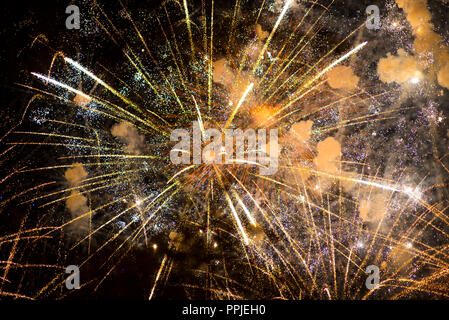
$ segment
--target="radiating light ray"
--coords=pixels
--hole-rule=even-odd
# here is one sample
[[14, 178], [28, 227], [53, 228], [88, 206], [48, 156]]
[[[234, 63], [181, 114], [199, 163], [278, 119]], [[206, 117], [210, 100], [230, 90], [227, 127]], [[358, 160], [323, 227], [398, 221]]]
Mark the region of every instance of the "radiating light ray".
[[286, 0], [283, 9], [280, 14], [273, 28], [264, 45], [262, 49], [252, 70], [252, 72], [254, 75], [258, 68], [263, 56], [264, 56], [267, 49], [282, 20], [290, 7], [291, 3], [292, 4], [293, 0]]
[[225, 128], [229, 127], [233, 120], [235, 116], [244, 102], [247, 96], [253, 88], [254, 87], [254, 83], [250, 83], [247, 87], [245, 91], [240, 99], [238, 103], [229, 117], [229, 118], [226, 123]]
[[[98, 267], [97, 278], [86, 282], [82, 290], [97, 292], [106, 279], [114, 277], [118, 268], [135, 249], [149, 250], [158, 258], [146, 298], [153, 299], [163, 292], [171, 274], [178, 272], [180, 261], [165, 252], [165, 244], [152, 242], [174, 231], [191, 235], [198, 244], [193, 250], [187, 240], [180, 248], [181, 254], [214, 256], [198, 270], [188, 270], [196, 275], [180, 282], [188, 297], [196, 297], [193, 288], [201, 289], [207, 298], [245, 298], [245, 293], [263, 299], [267, 294], [284, 299], [319, 298], [323, 299], [387, 297], [402, 297], [423, 291], [442, 297], [446, 292], [427, 285], [445, 276], [449, 257], [447, 246], [434, 246], [423, 237], [431, 232], [446, 240], [449, 222], [445, 201], [432, 202], [432, 195], [448, 185], [443, 181], [433, 184], [427, 180], [415, 185], [411, 173], [395, 169], [391, 175], [367, 160], [370, 155], [344, 144], [345, 130], [360, 132], [359, 141], [367, 133], [364, 124], [376, 127], [388, 126], [409, 109], [395, 108], [369, 114], [368, 107], [375, 107], [402, 90], [381, 91], [360, 85], [357, 92], [333, 90], [324, 86], [326, 73], [349, 57], [355, 57], [367, 43], [362, 43], [341, 57], [333, 57], [334, 51], [360, 27], [322, 56], [311, 40], [322, 41], [322, 20], [331, 7], [312, 0], [298, 24], [286, 15], [293, 1], [286, 1], [279, 15], [270, 19], [266, 1], [260, 1], [249, 16], [244, 13], [246, 2], [237, 0], [225, 16], [227, 31], [224, 41], [218, 32], [223, 25], [218, 3], [202, 1], [201, 8], [185, 0], [164, 3], [146, 23], [135, 21], [123, 2], [120, 14], [128, 23], [114, 24], [98, 3], [94, 7], [108, 20], [104, 26], [96, 15], [92, 19], [124, 55], [122, 59], [129, 69], [114, 71], [114, 67], [101, 67], [108, 72], [101, 78], [68, 57], [66, 62], [96, 83], [88, 93], [65, 84], [74, 81], [56, 73], [57, 57], [65, 57], [64, 53], [52, 51], [48, 76], [32, 73], [46, 85], [46, 91], [28, 86], [21, 86], [37, 92], [43, 103], [51, 101], [74, 107], [85, 122], [71, 123], [62, 112], [55, 113], [55, 119], [35, 112], [27, 120], [47, 124], [53, 132], [14, 131], [21, 141], [13, 142], [9, 133], [5, 137], [7, 147], [0, 155], [8, 160], [19, 149], [35, 146], [50, 147], [52, 162], [38, 167], [18, 165], [2, 184], [7, 185], [15, 179], [42, 175], [43, 180], [19, 190], [1, 203], [0, 207], [17, 203], [30, 205], [26, 215], [38, 214], [37, 223], [45, 227], [0, 235], [0, 245], [23, 249], [27, 240], [35, 251], [46, 240], [56, 242], [58, 262], [64, 260], [64, 255], [88, 251], [79, 258], [83, 268]], [[171, 126], [185, 127], [198, 120], [204, 142], [206, 127], [215, 126], [223, 130], [232, 125], [244, 128], [279, 128], [282, 149], [278, 174], [267, 177], [256, 173], [260, 163], [243, 158], [227, 164], [172, 165], [167, 159], [171, 145], [168, 139]], [[214, 60], [220, 59], [219, 54], [224, 54], [233, 74], [250, 82], [233, 110], [225, 100], [242, 84], [235, 81], [231, 86], [217, 86], [214, 77]], [[334, 131], [338, 129], [342, 149], [349, 151], [334, 161], [336, 172], [322, 170], [316, 166], [317, 145]], [[247, 20], [259, 22], [263, 17], [276, 22], [257, 57], [249, 57], [249, 46], [255, 42], [239, 32], [243, 29], [253, 30], [253, 25], [240, 26]], [[144, 138], [147, 152], [126, 152], [127, 143], [111, 135], [110, 123], [128, 121]], [[361, 199], [371, 205], [377, 195], [385, 197], [385, 213], [372, 227], [362, 220]], [[365, 267], [370, 263], [384, 263], [380, 291], [364, 291]], [[72, 166], [65, 163], [81, 159], [88, 173], [76, 187], [57, 180]], [[58, 213], [71, 214], [63, 204], [71, 190], [87, 196], [88, 208], [78, 215], [62, 216]], [[55, 273], [32, 297], [69, 297], [58, 293], [64, 282], [63, 276]], [[289, 133], [293, 125], [305, 120], [314, 122], [310, 141], [297, 143]], [[67, 253], [64, 249], [68, 227], [73, 228], [83, 219], [89, 219], [89, 230], [77, 238]], [[33, 269], [40, 264], [20, 262], [16, 252], [0, 261], [0, 270], [9, 265], [10, 271]], [[89, 101], [90, 106], [80, 104], [67, 98], [65, 93], [53, 94], [53, 85]], [[121, 101], [115, 103], [93, 93], [98, 83]], [[275, 111], [256, 123], [251, 114], [261, 105]], [[149, 21], [155, 25], [163, 40], [157, 43], [147, 38]], [[5, 289], [0, 295], [11, 294], [12, 276], [0, 276]], [[421, 269], [431, 271], [417, 280], [406, 280]], [[293, 31], [281, 30], [280, 25], [283, 20], [294, 27]], [[448, 173], [443, 157], [437, 157], [436, 164]], [[27, 290], [20, 284], [16, 288], [16, 297]], [[301, 61], [303, 52], [317, 61]], [[32, 98], [21, 119], [30, 108], [38, 105]], [[231, 265], [236, 264], [243, 274], [237, 276]], [[255, 279], [250, 289], [245, 284], [245, 278]], [[355, 191], [345, 190], [346, 184], [355, 185]], [[173, 74], [169, 75], [160, 66], [168, 66]], [[71, 143], [53, 143], [57, 137]], [[178, 252], [170, 240], [167, 249]], [[190, 52], [184, 54], [182, 45], [190, 47]], [[147, 108], [159, 111], [149, 116]], [[170, 150], [190, 154], [189, 150]], [[135, 76], [140, 79], [127, 84]], [[310, 110], [302, 106], [310, 102]]]

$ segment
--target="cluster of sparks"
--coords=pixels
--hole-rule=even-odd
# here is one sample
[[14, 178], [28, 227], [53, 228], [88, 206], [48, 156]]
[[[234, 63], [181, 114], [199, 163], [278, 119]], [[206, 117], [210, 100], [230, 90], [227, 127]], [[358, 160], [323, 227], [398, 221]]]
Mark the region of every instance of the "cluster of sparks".
[[[158, 10], [166, 23], [157, 19], [165, 41], [166, 56], [160, 58], [124, 5], [122, 11], [135, 34], [129, 35], [122, 33], [97, 3], [96, 23], [124, 54], [129, 70], [99, 74], [96, 66], [90, 67], [61, 52], [55, 52], [47, 75], [30, 71], [37, 85], [20, 85], [36, 93], [29, 101], [21, 121], [1, 139], [6, 147], [1, 156], [8, 157], [20, 146], [47, 146], [57, 162], [46, 166], [16, 168], [0, 181], [2, 187], [10, 183], [15, 192], [1, 202], [2, 209], [14, 204], [41, 214], [35, 227], [24, 227], [29, 219], [26, 215], [18, 231], [0, 236], [0, 296], [30, 299], [49, 297], [63, 298], [72, 293], [64, 288], [66, 264], [79, 264], [81, 273], [100, 256], [102, 262], [94, 279], [83, 279], [82, 290], [97, 291], [107, 279], [114, 280], [114, 272], [137, 246], [156, 258], [158, 267], [146, 275], [152, 284], [144, 290], [146, 299], [154, 299], [168, 286], [181, 286], [187, 297], [217, 299], [263, 298], [292, 299], [310, 298], [329, 299], [360, 298], [448, 297], [449, 292], [445, 282], [449, 271], [448, 230], [449, 220], [441, 203], [427, 203], [427, 195], [444, 185], [427, 186], [407, 184], [364, 172], [375, 165], [348, 158], [336, 159], [336, 171], [323, 171], [312, 165], [317, 152], [306, 142], [302, 142], [303, 152], [291, 152], [288, 138], [290, 125], [307, 119], [314, 122], [314, 134], [321, 140], [340, 129], [384, 122], [395, 125], [395, 114], [405, 110], [383, 111], [375, 114], [356, 112], [348, 120], [337, 115], [344, 105], [366, 105], [379, 98], [364, 89], [349, 93], [337, 93], [326, 86], [328, 72], [363, 51], [368, 42], [351, 44], [362, 25], [322, 56], [314, 57], [314, 62], [298, 62], [318, 35], [319, 21], [333, 4], [312, 1], [306, 15], [293, 24], [295, 29], [285, 37], [280, 28], [287, 22], [293, 1], [285, 1], [270, 32], [264, 38], [255, 59], [249, 59], [247, 49], [236, 45], [239, 19], [243, 20], [240, 0], [236, 0], [227, 39], [215, 44], [217, 16], [214, 1], [203, 1], [198, 9], [186, 0], [165, 2]], [[278, 174], [266, 177], [257, 174], [256, 164], [243, 160], [232, 165], [208, 164], [174, 165], [170, 163], [170, 132], [177, 128], [188, 128], [197, 120], [203, 130], [208, 127], [279, 128], [281, 145]], [[219, 45], [240, 75], [246, 72], [248, 80], [234, 101], [214, 79], [215, 51]], [[63, 119], [38, 118], [31, 110], [42, 101], [72, 107], [89, 121]], [[367, 226], [359, 215], [360, 199], [383, 193], [385, 212], [376, 224]], [[47, 241], [56, 241], [59, 259], [54, 263], [21, 262], [31, 258], [23, 252], [34, 249], [34, 256]], [[107, 127], [125, 123], [145, 140], [130, 151], [129, 141], [117, 139]], [[190, 278], [170, 277], [186, 263], [179, 257], [204, 251], [206, 263], [195, 265]], [[17, 273], [32, 277], [41, 272], [51, 275], [32, 293], [19, 279], [18, 283], [10, 279], [11, 274]], [[365, 288], [366, 268], [375, 264], [382, 270], [379, 286], [371, 290]], [[43, 175], [47, 172], [51, 179], [20, 190], [15, 177]], [[34, 121], [55, 129], [50, 132], [21, 130], [31, 113]], [[60, 182], [69, 169], [84, 173], [76, 183]], [[250, 24], [257, 25], [269, 2], [261, 0]], [[323, 14], [309, 24], [304, 23], [312, 9], [321, 8]], [[67, 213], [70, 199], [82, 202], [76, 215]], [[80, 250], [79, 261], [64, 259], [74, 250]], [[428, 240], [430, 234], [444, 240], [439, 246]], [[83, 86], [76, 86], [66, 74], [73, 73]], [[136, 79], [139, 85], [127, 83], [123, 77]], [[349, 43], [350, 47], [340, 55], [335, 53]], [[196, 21], [192, 8], [203, 13]], [[52, 71], [60, 61], [63, 72]], [[46, 44], [44, 35], [34, 41]], [[314, 106], [305, 111], [304, 101]], [[318, 96], [329, 100], [323, 104]], [[418, 85], [419, 78], [410, 81]], [[36, 136], [46, 140], [35, 141]]]

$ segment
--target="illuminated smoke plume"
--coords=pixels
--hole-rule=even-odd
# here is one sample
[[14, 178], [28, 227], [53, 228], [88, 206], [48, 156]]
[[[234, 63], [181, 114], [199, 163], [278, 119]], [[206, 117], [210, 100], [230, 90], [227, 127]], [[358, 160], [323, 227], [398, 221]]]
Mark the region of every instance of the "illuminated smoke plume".
[[71, 195], [70, 196], [66, 201], [66, 205], [72, 214], [73, 218], [75, 218], [88, 211], [87, 200], [87, 198], [85, 197], [77, 191], [72, 191]]
[[383, 194], [377, 194], [373, 196], [372, 195], [371, 199], [361, 200], [359, 206], [360, 216], [364, 222], [378, 222], [384, 217], [387, 210], [387, 204], [388, 202]]
[[262, 25], [256, 24], [255, 27], [256, 37], [255, 41], [251, 41], [246, 47], [245, 50], [251, 63], [255, 63], [257, 60], [263, 48], [264, 44], [264, 42], [269, 35], [269, 33], [263, 30], [261, 26]]
[[[415, 57], [408, 57], [403, 52], [396, 57], [389, 55], [386, 59], [382, 59], [383, 63], [379, 67], [378, 71], [382, 81], [387, 80], [391, 80], [385, 82], [390, 82], [395, 81], [401, 83], [405, 82], [404, 79], [407, 72], [410, 77], [414, 77], [412, 67], [418, 72], [417, 63], [422, 69], [426, 69], [428, 76], [432, 79], [436, 78], [439, 84], [444, 87], [449, 89], [449, 48], [443, 45], [441, 36], [433, 31], [434, 27], [431, 22], [432, 17], [427, 5], [427, 0], [396, 0], [397, 5], [403, 9], [412, 28], [413, 34], [415, 38], [414, 43], [414, 49]], [[406, 71], [398, 68], [400, 76], [396, 78], [390, 74], [391, 69], [388, 66], [396, 66], [405, 67]]]
[[221, 84], [227, 88], [227, 89], [231, 88], [233, 83], [234, 83], [235, 79], [234, 71], [230, 68], [228, 61], [224, 58], [221, 59], [216, 61], [215, 61], [213, 65], [213, 79], [215, 83], [217, 83]]
[[[231, 105], [236, 105], [250, 84], [258, 81], [249, 71], [238, 71], [231, 67], [232, 64], [225, 57], [213, 62], [213, 81], [222, 85], [229, 91], [229, 101]], [[250, 64], [255, 64], [263, 48], [264, 40], [268, 37], [269, 33], [263, 30], [259, 24], [255, 24], [254, 28], [256, 36], [254, 40], [250, 41], [246, 46], [244, 51], [246, 54], [245, 58], [247, 59]], [[253, 98], [251, 92], [246, 98], [246, 102], [251, 102]]]
[[332, 174], [337, 174], [339, 171], [339, 163], [341, 156], [341, 145], [334, 137], [330, 137], [318, 143], [317, 148], [318, 155], [314, 160], [315, 165], [317, 170], [321, 172]]
[[77, 94], [73, 100], [74, 103], [78, 105], [83, 107], [89, 104], [92, 101], [89, 98], [80, 94]]
[[[66, 206], [69, 210], [72, 216], [72, 219], [75, 219], [88, 212], [89, 210], [87, 203], [87, 198], [83, 195], [77, 189], [72, 191], [70, 195], [66, 201]], [[70, 188], [75, 188], [80, 186], [82, 182], [88, 175], [82, 164], [76, 163], [73, 168], [69, 168], [65, 173], [65, 177]], [[70, 224], [71, 230], [76, 233], [82, 233], [88, 230], [89, 218], [88, 216], [76, 220]]]
[[353, 71], [350, 67], [346, 66], [337, 66], [328, 72], [328, 83], [332, 88], [337, 89], [355, 89], [357, 86], [359, 81], [359, 77], [355, 75]]
[[290, 134], [291, 138], [295, 141], [298, 141], [303, 144], [307, 142], [310, 139], [312, 131], [313, 121], [303, 121], [293, 124], [293, 125], [290, 130]]
[[127, 145], [124, 148], [125, 151], [131, 154], [140, 154], [142, 151], [144, 145], [145, 137], [139, 134], [138, 130], [131, 124], [128, 122], [122, 122], [115, 125], [111, 129], [111, 134], [116, 137], [121, 141]]
[[256, 28], [256, 33], [258, 41], [263, 41], [269, 36], [269, 32], [263, 30], [260, 24], [256, 24], [255, 30]]
[[312, 133], [312, 127], [314, 123], [310, 121], [301, 121], [293, 124], [287, 135], [280, 142], [285, 145], [290, 147], [292, 152], [295, 157], [303, 158], [307, 158], [310, 153], [311, 148], [309, 140], [310, 140]]
[[[213, 82], [221, 84], [229, 91], [229, 100], [231, 106], [237, 104], [241, 97], [243, 93], [251, 82], [252, 76], [247, 72], [241, 72], [240, 74], [229, 66], [229, 62], [223, 58], [213, 63]], [[247, 102], [251, 98], [247, 97]]]
[[400, 84], [403, 84], [415, 78], [419, 79], [422, 77], [421, 68], [417, 61], [415, 57], [408, 55], [403, 49], [399, 49], [397, 57], [388, 53], [387, 56], [388, 57], [380, 59], [378, 66], [378, 74], [382, 82], [389, 83], [396, 82]]
[[[329, 137], [324, 140], [317, 143], [316, 145], [311, 141], [313, 121], [301, 121], [294, 124], [290, 129], [284, 138], [281, 143], [288, 147], [291, 151], [293, 156], [296, 158], [313, 162], [314, 169], [323, 174], [324, 175], [318, 175], [319, 179], [319, 183], [316, 185], [323, 189], [330, 187], [333, 181], [332, 176], [343, 175], [352, 176], [353, 174], [349, 172], [340, 172], [340, 165], [342, 150], [341, 144], [333, 137]], [[310, 171], [305, 167], [303, 168], [307, 170], [301, 170], [297, 173], [305, 180], [311, 177]]]
[[287, 2], [290, 2], [290, 6], [289, 4], [290, 10], [296, 11], [294, 12], [299, 14], [305, 11], [306, 10], [304, 6], [300, 3], [305, 1], [301, 0], [275, 0], [274, 6], [275, 10], [279, 12], [280, 11], [282, 10]]
[[71, 187], [75, 187], [79, 186], [82, 181], [87, 177], [88, 173], [80, 163], [74, 164], [74, 168], [69, 168], [65, 173], [65, 177], [67, 181]]

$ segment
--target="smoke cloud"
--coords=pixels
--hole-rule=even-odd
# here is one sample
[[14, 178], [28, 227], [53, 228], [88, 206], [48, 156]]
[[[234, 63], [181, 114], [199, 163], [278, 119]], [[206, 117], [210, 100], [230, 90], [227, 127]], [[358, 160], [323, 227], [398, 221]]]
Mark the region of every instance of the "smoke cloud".
[[362, 200], [360, 202], [359, 208], [360, 214], [360, 218], [365, 222], [379, 222], [385, 215], [386, 211], [387, 201], [384, 195], [380, 194], [376, 194], [372, 199]]
[[[71, 214], [73, 219], [75, 219], [88, 212], [89, 210], [87, 203], [88, 199], [77, 190], [73, 190], [69, 196], [66, 201], [66, 206], [69, 210]], [[70, 187], [76, 187], [80, 186], [82, 182], [88, 175], [82, 164], [76, 163], [73, 168], [69, 168], [65, 173], [65, 177]], [[70, 227], [73, 232], [80, 233], [86, 232], [88, 230], [89, 222], [89, 217], [88, 216], [81, 218], [70, 224]]]
[[76, 163], [73, 168], [69, 168], [65, 173], [65, 177], [70, 186], [73, 187], [79, 186], [82, 181], [83, 180], [87, 177], [88, 173], [80, 163]]
[[318, 156], [313, 160], [317, 170], [323, 172], [331, 174], [335, 174], [339, 172], [339, 162], [341, 158], [341, 145], [334, 137], [330, 137], [318, 143], [317, 148]]
[[359, 77], [355, 75], [353, 71], [350, 67], [346, 66], [337, 66], [327, 73], [328, 79], [328, 83], [332, 88], [337, 89], [355, 89], [359, 82]]
[[291, 127], [290, 132], [291, 137], [295, 140], [298, 140], [303, 143], [307, 142], [310, 139], [312, 131], [313, 121], [303, 121], [296, 123]]
[[141, 136], [138, 131], [133, 125], [128, 122], [122, 122], [115, 125], [111, 128], [111, 134], [116, 137], [119, 138], [122, 142], [126, 144], [124, 150], [129, 153], [134, 154], [140, 154], [142, 149], [143, 149], [145, 138], [142, 134]]
[[[243, 93], [251, 82], [256, 83], [256, 80], [249, 71], [242, 71], [240, 72], [232, 67], [232, 65], [227, 59], [223, 58], [213, 62], [213, 81], [223, 85], [228, 90], [230, 94], [229, 98], [231, 106], [237, 104]], [[251, 65], [256, 62], [262, 50], [264, 42], [263, 42], [268, 36], [270, 34], [262, 29], [261, 25], [257, 24], [254, 26], [255, 30], [256, 38], [248, 43], [245, 48], [246, 59]], [[245, 100], [250, 101], [254, 97], [250, 93]]]
[[396, 78], [390, 75], [389, 65], [395, 64], [401, 67], [407, 67], [408, 72], [414, 72], [407, 65], [408, 62], [412, 63], [412, 66], [418, 70], [417, 65], [419, 63], [422, 69], [426, 69], [429, 76], [437, 81], [441, 86], [449, 89], [449, 78], [448, 74], [449, 66], [449, 48], [443, 45], [441, 36], [433, 31], [434, 27], [431, 22], [432, 17], [427, 5], [427, 0], [396, 0], [397, 5], [403, 9], [407, 16], [407, 19], [412, 27], [413, 35], [415, 36], [414, 47], [415, 58], [409, 57], [405, 57], [402, 53], [398, 57], [388, 56], [378, 70], [382, 81], [382, 79], [403, 83], [404, 73], [401, 68], [396, 70], [403, 75]]
[[378, 74], [382, 82], [389, 83], [396, 82], [400, 84], [403, 84], [415, 78], [420, 79], [422, 78], [421, 68], [414, 56], [409, 56], [403, 49], [399, 49], [397, 57], [389, 53], [386, 58], [380, 59], [378, 66]]

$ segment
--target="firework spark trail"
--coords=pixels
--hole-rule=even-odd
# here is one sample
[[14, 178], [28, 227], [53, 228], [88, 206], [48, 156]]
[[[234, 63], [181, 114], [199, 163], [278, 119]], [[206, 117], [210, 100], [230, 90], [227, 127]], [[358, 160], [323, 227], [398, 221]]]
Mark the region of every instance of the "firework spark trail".
[[228, 121], [226, 122], [225, 129], [231, 124], [235, 116], [244, 102], [247, 96], [253, 88], [254, 87], [254, 83], [250, 83], [243, 94], [238, 103], [229, 117]]
[[[17, 193], [1, 205], [22, 197], [21, 204], [38, 203], [38, 208], [49, 208], [69, 198], [68, 193], [75, 191], [92, 199], [97, 192], [114, 190], [118, 193], [77, 216], [56, 226], [32, 229], [45, 234], [35, 236], [26, 229], [0, 238], [0, 244], [13, 243], [2, 278], [2, 287], [9, 285], [8, 272], [13, 267], [33, 268], [38, 264], [14, 262], [22, 240], [42, 240], [87, 217], [91, 218], [107, 211], [111, 211], [72, 246], [72, 250], [89, 241], [89, 251], [81, 266], [86, 266], [110, 246], [115, 248], [99, 269], [107, 269], [95, 287], [94, 293], [140, 240], [148, 247], [148, 240], [171, 201], [184, 192], [193, 205], [180, 211], [176, 224], [207, 225], [205, 251], [213, 250], [218, 233], [228, 235], [220, 238], [244, 260], [252, 275], [260, 273], [274, 286], [281, 298], [296, 298], [301, 295], [335, 298], [352, 296], [368, 298], [374, 291], [362, 295], [358, 282], [363, 281], [364, 268], [375, 254], [375, 263], [382, 262], [390, 246], [405, 248], [404, 262], [398, 258], [385, 268], [381, 288], [403, 288], [394, 292], [396, 298], [415, 290], [438, 294], [437, 290], [423, 287], [425, 283], [444, 277], [448, 264], [447, 247], [433, 247], [420, 236], [428, 227], [447, 237], [444, 227], [449, 225], [446, 211], [438, 204], [427, 203], [424, 191], [419, 186], [365, 174], [357, 178], [342, 171], [341, 164], [355, 164], [365, 169], [366, 164], [357, 159], [338, 160], [339, 173], [328, 172], [306, 165], [301, 157], [287, 156], [281, 159], [280, 174], [274, 177], [264, 177], [251, 171], [261, 164], [238, 158], [227, 168], [214, 164], [190, 165], [179, 167], [160, 165], [167, 153], [158, 151], [153, 154], [125, 154], [123, 146], [104, 138], [111, 132], [56, 119], [45, 119], [47, 123], [59, 124], [70, 128], [78, 126], [90, 134], [85, 137], [55, 132], [11, 131], [18, 135], [70, 140], [62, 142], [7, 142], [12, 145], [0, 155], [7, 156], [19, 145], [63, 146], [73, 151], [69, 154], [56, 157], [57, 161], [81, 159], [91, 173], [76, 186], [66, 186], [57, 190], [40, 191], [56, 182], [44, 182]], [[115, 26], [100, 6], [96, 6], [126, 45], [120, 47], [131, 67], [142, 76], [147, 86], [162, 100], [161, 93], [171, 96], [173, 114], [178, 112], [177, 121], [183, 125], [196, 118], [199, 122], [203, 139], [211, 122], [224, 124], [224, 130], [232, 124], [250, 126], [250, 121], [241, 116], [247, 103], [250, 114], [255, 103], [277, 101], [283, 102], [259, 127], [276, 125], [283, 129], [302, 119], [320, 120], [331, 114], [332, 109], [345, 101], [357, 106], [352, 100], [365, 94], [372, 100], [381, 97], [361, 90], [357, 93], [339, 94], [328, 103], [316, 106], [313, 110], [295, 118], [295, 113], [303, 110], [295, 105], [310, 94], [327, 92], [324, 78], [329, 71], [364, 48], [368, 42], [362, 43], [310, 76], [311, 72], [338, 47], [361, 27], [354, 31], [307, 70], [299, 69], [291, 74], [289, 68], [322, 28], [312, 32], [334, 1], [313, 21], [293, 49], [288, 52], [287, 46], [319, 1], [314, 1], [279, 48], [274, 47], [273, 36], [285, 36], [278, 30], [293, 2], [286, 1], [255, 61], [248, 67], [245, 47], [237, 67], [239, 76], [244, 68], [250, 68], [252, 77], [234, 108], [222, 106], [214, 79], [214, 55], [218, 55], [216, 30], [221, 26], [214, 2], [210, 3], [209, 25], [206, 6], [202, 2], [203, 30], [195, 24], [195, 11], [190, 12], [187, 0], [179, 4], [190, 47], [190, 62], [182, 58], [179, 37], [166, 6], [164, 6], [171, 36], [165, 30], [163, 22], [156, 16], [176, 77], [171, 79], [161, 70], [157, 55], [150, 51], [145, 37], [125, 7], [121, 4], [136, 36], [156, 67], [161, 83], [150, 81], [150, 70], [136, 54], [141, 48], [132, 48], [123, 37], [124, 32]], [[167, 114], [143, 110], [140, 104], [75, 61], [58, 52], [53, 55], [48, 76], [31, 72], [39, 79], [85, 99], [89, 103], [77, 107], [115, 121], [129, 120], [149, 137], [156, 139], [155, 146], [167, 148]], [[394, 218], [388, 232], [381, 230], [385, 217], [381, 219], [376, 228], [364, 230], [356, 209], [362, 188], [368, 189], [367, 196], [379, 192], [389, 193], [387, 206]], [[120, 105], [84, 92], [49, 76], [58, 57], [64, 57], [64, 61], [121, 100]], [[228, 297], [243, 298], [237, 289], [246, 287], [229, 275], [222, 250], [224, 276], [213, 271], [209, 262], [206, 269], [197, 271], [205, 283], [202, 289], [219, 298]], [[336, 129], [394, 119], [401, 109], [371, 114], [358, 113], [347, 119], [339, 119], [336, 125], [324, 122], [316, 131], [322, 134]], [[175, 259], [164, 253], [160, 258], [148, 299], [154, 298], [160, 286], [165, 286], [177, 266]], [[151, 164], [166, 175], [163, 187], [154, 194], [140, 192], [146, 187], [139, 177], [146, 175]], [[90, 251], [91, 239], [132, 213], [138, 213], [139, 224], [128, 220], [120, 230], [109, 233], [106, 240]], [[242, 2], [236, 0], [225, 47], [227, 59], [232, 61], [231, 47], [234, 43]], [[423, 266], [432, 266], [434, 273], [420, 281], [400, 278], [413, 273], [411, 261]], [[75, 165], [62, 164], [16, 170], [13, 175], [71, 168]], [[53, 292], [62, 279], [58, 274], [34, 296]], [[343, 183], [353, 183], [359, 187], [356, 199], [342, 191]], [[107, 72], [143, 100], [146, 96], [111, 71]], [[33, 90], [69, 104], [73, 102], [69, 98], [24, 85]], [[217, 226], [216, 207], [220, 206], [223, 199], [227, 219]], [[199, 28], [205, 50], [198, 49], [193, 25]], [[397, 213], [391, 209], [399, 196], [407, 199]], [[269, 62], [263, 59], [271, 45], [277, 57]], [[114, 43], [119, 44], [105, 26], [95, 17], [96, 21]], [[91, 102], [106, 107], [107, 113], [88, 106]], [[16, 294], [0, 290], [0, 294], [24, 298], [17, 290]], [[265, 1], [261, 2], [255, 23], [263, 13]], [[125, 201], [132, 201], [125, 209], [113, 207]], [[189, 283], [183, 283], [184, 289], [202, 287]], [[399, 226], [404, 215], [410, 219], [404, 227]], [[331, 187], [320, 186], [323, 180], [330, 180]], [[337, 277], [342, 268], [345, 275], [343, 281]], [[277, 86], [277, 81], [285, 76], [287, 80]], [[285, 100], [284, 96], [290, 89], [294, 92]], [[34, 100], [35, 96], [28, 103], [23, 117]], [[220, 112], [227, 117], [224, 121], [217, 116]], [[314, 156], [313, 146], [306, 146], [310, 152]], [[194, 80], [188, 78], [191, 67]], [[257, 288], [245, 289], [256, 294]], [[291, 105], [296, 108], [283, 114]], [[415, 247], [406, 247], [411, 242]]]
[[[273, 115], [269, 117], [265, 123], [273, 119], [273, 117], [279, 114], [286, 109], [305, 96], [309, 91], [303, 94], [298, 96], [298, 94], [302, 92], [304, 88], [309, 88], [309, 86], [318, 80], [330, 70], [343, 61], [352, 55], [356, 53], [362, 49], [368, 42], [364, 42], [353, 49], [333, 62], [321, 71], [315, 76], [303, 85], [302, 85], [300, 89], [295, 93], [296, 97], [287, 103], [281, 108]], [[316, 86], [310, 89], [311, 90], [316, 89]]]
[[252, 73], [255, 74], [258, 68], [263, 56], [264, 56], [267, 49], [270, 44], [270, 43], [282, 20], [290, 7], [291, 3], [292, 4], [293, 0], [287, 0], [285, 3], [284, 7], [279, 16], [278, 19], [275, 24], [262, 49], [252, 70]]
[[[295, 60], [303, 51], [307, 46], [314, 38], [318, 33], [320, 29], [316, 31], [314, 35], [313, 34], [296, 53], [292, 58], [292, 56], [298, 47], [302, 44], [304, 40], [313, 29], [315, 26], [321, 19], [324, 15], [326, 11], [323, 11], [319, 17], [315, 21], [301, 38], [294, 48], [292, 49], [290, 54], [285, 58], [283, 63], [278, 66], [281, 70], [270, 82], [270, 83], [264, 90], [265, 93], [268, 93], [272, 86], [276, 83], [279, 78], [290, 66]], [[287, 45], [294, 36], [296, 31], [303, 23], [314, 7], [317, 3], [316, 0], [313, 4], [304, 15], [299, 23], [295, 27], [291, 35], [279, 52], [276, 59], [280, 59], [283, 52]], [[264, 81], [265, 77], [276, 64], [275, 62], [272, 62], [265, 72], [261, 78], [261, 82]], [[266, 99], [265, 102], [269, 100], [274, 93]], [[333, 3], [333, 1], [327, 6], [330, 7]]]
[[237, 225], [240, 232], [243, 238], [244, 243], [248, 245], [249, 244], [249, 240], [247, 235], [244, 229], [241, 221], [238, 215], [232, 200], [231, 198], [225, 189], [221, 176], [221, 175], [215, 167], [214, 166], [215, 172], [216, 170], [218, 180], [220, 184], [223, 189], [224, 193], [225, 196], [232, 214], [234, 219], [234, 221]]
[[[77, 69], [81, 71], [98, 83], [99, 83], [104, 87], [124, 101], [124, 102], [140, 111], [140, 108], [135, 104], [108, 85], [89, 71], [83, 67], [78, 63], [69, 58], [65, 57], [64, 60], [73, 66]], [[117, 108], [122, 112], [131, 117], [151, 127], [156, 130], [158, 130], [153, 123], [144, 120], [136, 116], [136, 115], [121, 108]], [[150, 110], [146, 110], [155, 116], [159, 119], [165, 122], [165, 120], [155, 113]], [[63, 87], [67, 89], [69, 87], [65, 86]]]

